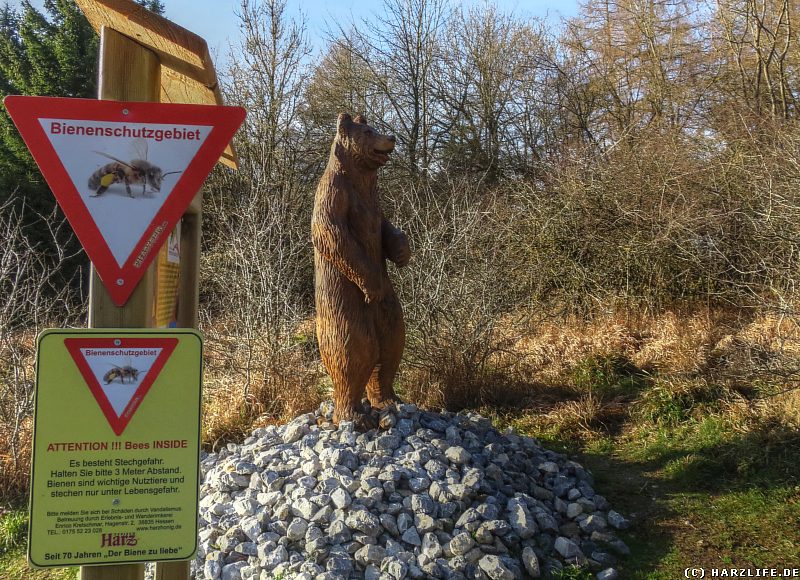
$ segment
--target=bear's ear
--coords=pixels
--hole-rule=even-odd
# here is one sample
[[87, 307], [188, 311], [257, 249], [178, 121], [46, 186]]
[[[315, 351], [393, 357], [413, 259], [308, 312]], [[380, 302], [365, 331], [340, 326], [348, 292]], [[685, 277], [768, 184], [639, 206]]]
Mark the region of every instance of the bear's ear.
[[337, 130], [338, 134], [342, 135], [346, 134], [347, 130], [352, 123], [352, 118], [350, 114], [346, 113], [340, 113], [338, 117], [337, 124]]
[[354, 122], [357, 123], [364, 125], [367, 125], [367, 120], [365, 116], [361, 114], [360, 114], [355, 117]]

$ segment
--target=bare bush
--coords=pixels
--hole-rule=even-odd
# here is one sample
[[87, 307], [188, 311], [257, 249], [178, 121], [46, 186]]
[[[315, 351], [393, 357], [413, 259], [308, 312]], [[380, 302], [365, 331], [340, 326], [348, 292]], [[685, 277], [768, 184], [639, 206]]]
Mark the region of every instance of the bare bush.
[[[513, 233], [505, 219], [504, 200], [495, 192], [487, 192], [479, 184], [463, 179], [434, 184], [426, 181], [411, 183], [393, 183], [386, 200], [397, 224], [410, 235], [414, 258], [410, 267], [397, 272], [398, 292], [406, 308], [407, 335], [405, 361], [410, 371], [402, 376], [404, 390], [412, 399], [434, 406], [454, 408], [477, 405], [488, 400], [499, 402], [513, 399], [514, 394], [498, 392], [496, 384], [509, 382], [507, 370], [510, 363], [498, 356], [513, 342], [512, 320], [519, 304], [520, 288], [507, 283], [516, 267], [513, 252]], [[502, 317], [510, 314], [502, 330], [498, 325]]]
[[[764, 112], [795, 109], [788, 91], [776, 106], [748, 111], [725, 95], [738, 64], [721, 54], [732, 47], [702, 40], [720, 14], [700, 9], [695, 0], [659, 0], [646, 6], [628, 2], [591, 3], [558, 34], [547, 35], [539, 23], [504, 14], [489, 5], [462, 12], [449, 3], [390, 0], [384, 15], [365, 26], [340, 27], [316, 65], [310, 62], [302, 23], [288, 20], [283, 1], [243, 3], [244, 46], [225, 87], [229, 100], [251, 111], [238, 143], [243, 168], [237, 175], [218, 171], [208, 188], [204, 262], [203, 318], [217, 370], [237, 376], [230, 400], [240, 400], [246, 416], [287, 414], [293, 400], [312, 400], [321, 382], [311, 319], [312, 267], [308, 228], [314, 188], [326, 156], [335, 116], [342, 108], [365, 112], [373, 123], [398, 134], [397, 157], [380, 178], [386, 214], [410, 235], [415, 256], [409, 268], [395, 273], [409, 328], [403, 380], [406, 395], [432, 405], [457, 407], [516, 398], [537, 373], [528, 353], [515, 350], [521, 335], [535, 336], [549, 318], [590, 323], [612, 312], [657, 317], [666, 312], [731, 311], [744, 320], [767, 312], [794, 323], [800, 249], [797, 128], [789, 116]], [[708, 348], [695, 354], [695, 328], [675, 328], [676, 340], [663, 342], [658, 367], [683, 361], [684, 373], [710, 373], [714, 360]], [[797, 378], [788, 348], [761, 369], [770, 376], [790, 382]], [[784, 59], [788, 67], [796, 53], [796, 40], [780, 33], [789, 46]], [[553, 367], [570, 366], [554, 351]], [[770, 73], [788, 78], [779, 67]], [[286, 395], [297, 386], [300, 397]]]
[[251, 2], [244, 0], [240, 16], [245, 37], [241, 55], [229, 73], [226, 91], [230, 102], [247, 107], [248, 117], [236, 143], [242, 163], [239, 172], [217, 171], [207, 185], [202, 268], [201, 321], [208, 340], [209, 359], [210, 438], [223, 438], [262, 415], [279, 419], [305, 410], [317, 401], [318, 373], [313, 345], [313, 331], [303, 330], [313, 299], [313, 268], [310, 255], [309, 225], [313, 200], [313, 186], [304, 157], [305, 136], [296, 126], [304, 77], [301, 65], [308, 52], [303, 23], [288, 20], [284, 1]]
[[[26, 205], [12, 196], [0, 206], [0, 235], [3, 239], [0, 249], [0, 361], [0, 450], [0, 463], [3, 475], [0, 479], [0, 501], [8, 501], [22, 494], [27, 486], [30, 455], [29, 454], [35, 378], [33, 373], [36, 333], [49, 324], [67, 324], [76, 322], [84, 313], [79, 300], [80, 272], [64, 272], [64, 265], [72, 256], [66, 255], [62, 249], [68, 227], [63, 219], [59, 220], [55, 212], [31, 221], [26, 214]], [[62, 280], [73, 277], [73, 284], [64, 285]], [[43, 248], [56, 248], [56, 255], [49, 253]]]

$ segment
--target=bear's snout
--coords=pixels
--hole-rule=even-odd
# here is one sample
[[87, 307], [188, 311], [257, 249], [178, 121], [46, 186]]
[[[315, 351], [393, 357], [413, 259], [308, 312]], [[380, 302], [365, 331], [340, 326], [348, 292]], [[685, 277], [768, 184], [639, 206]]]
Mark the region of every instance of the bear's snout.
[[396, 141], [396, 137], [393, 135], [386, 135], [382, 140], [374, 149], [376, 153], [383, 154], [388, 154], [393, 152], [395, 145]]

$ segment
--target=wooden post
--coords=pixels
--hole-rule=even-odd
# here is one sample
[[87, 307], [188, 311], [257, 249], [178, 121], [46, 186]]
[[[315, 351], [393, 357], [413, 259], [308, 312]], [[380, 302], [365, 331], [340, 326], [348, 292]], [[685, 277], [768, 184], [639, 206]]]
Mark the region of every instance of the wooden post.
[[[101, 37], [101, 50], [99, 98], [115, 100], [212, 104], [223, 104], [216, 75], [206, 43], [202, 38], [147, 10], [132, 0], [75, 0]], [[124, 307], [119, 308], [114, 305], [93, 269], [90, 281], [89, 326], [93, 328], [152, 328], [154, 324], [153, 308], [155, 292], [155, 262], [148, 270]], [[198, 193], [182, 219], [179, 295], [177, 323], [180, 328], [196, 328], [198, 321], [200, 238], [202, 219], [202, 193]], [[144, 573], [143, 563], [120, 566], [81, 567], [80, 580], [142, 580]], [[156, 563], [156, 580], [186, 580], [189, 576], [189, 561]], [[230, 144], [219, 161], [235, 169], [237, 164], [235, 152]]]
[[[101, 31], [99, 86], [99, 98], [109, 100], [142, 101], [159, 101], [160, 91], [160, 63], [156, 54], [114, 30], [104, 26]], [[124, 307], [117, 307], [108, 294], [93, 267], [91, 272], [89, 306], [89, 328], [152, 328], [153, 270], [155, 266], [151, 265]], [[131, 564], [99, 566], [81, 566], [80, 571], [80, 580], [143, 580], [146, 566], [142, 563]], [[120, 223], [124, 223], [123, 215]]]
[[140, 563], [136, 564], [115, 565], [103, 566], [81, 566], [79, 580], [140, 580], [144, 578], [145, 572], [145, 564]]
[[202, 191], [195, 197], [182, 218], [181, 227], [181, 248], [177, 326], [183, 328], [198, 328], [198, 322], [200, 249], [202, 218]]
[[[161, 69], [159, 59], [155, 53], [111, 28], [103, 27], [101, 33], [99, 99], [112, 100], [158, 102], [161, 92]], [[115, 306], [92, 267], [90, 287], [89, 327], [153, 328], [153, 301], [155, 293], [154, 276], [155, 262], [148, 269], [127, 303], [122, 307]], [[178, 323], [180, 327], [197, 327], [200, 239], [202, 193], [198, 193], [185, 217], [182, 232], [182, 250], [179, 299], [180, 308]], [[80, 580], [141, 580], [144, 576], [144, 564], [81, 567]], [[189, 577], [190, 565], [189, 561], [157, 563], [155, 578], [159, 580], [185, 580]]]
[[[99, 85], [99, 98], [108, 100], [159, 102], [160, 94], [160, 63], [156, 54], [113, 29], [102, 27], [101, 34]], [[124, 307], [116, 307], [92, 266], [90, 283], [89, 328], [152, 328], [152, 308], [154, 276], [154, 265], [151, 265]], [[120, 216], [120, 224], [124, 225], [125, 216]]]
[[[181, 245], [177, 323], [178, 327], [185, 328], [197, 328], [198, 320], [199, 274], [202, 191], [194, 199], [181, 220]], [[154, 580], [187, 580], [190, 575], [190, 561], [177, 561], [175, 562], [157, 562], [155, 572]]]
[[177, 562], [160, 562], [156, 564], [154, 580], [187, 580], [190, 575], [190, 561], [179, 561]]

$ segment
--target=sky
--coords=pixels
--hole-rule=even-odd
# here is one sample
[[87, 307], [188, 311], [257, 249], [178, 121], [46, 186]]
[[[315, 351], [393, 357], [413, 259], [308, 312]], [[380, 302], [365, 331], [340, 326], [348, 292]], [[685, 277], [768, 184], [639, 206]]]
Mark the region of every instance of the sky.
[[[239, 44], [240, 36], [238, 16], [240, 0], [161, 0], [166, 7], [165, 16], [172, 21], [204, 38], [208, 45], [217, 69], [223, 70], [229, 57], [231, 46], [235, 47]], [[381, 3], [375, 0], [287, 0], [287, 16], [294, 17], [304, 14], [307, 24], [307, 32], [313, 46], [320, 49], [324, 44], [325, 32], [333, 26], [334, 21], [345, 23], [350, 21], [352, 16], [357, 21], [377, 11]], [[531, 17], [546, 18], [556, 26], [561, 17], [574, 16], [578, 10], [578, 0], [493, 0], [502, 12], [511, 12], [521, 17]], [[12, 7], [20, 7], [23, 0], [0, 0], [0, 3], [8, 2]], [[35, 8], [41, 9], [44, 0], [31, 0]]]

